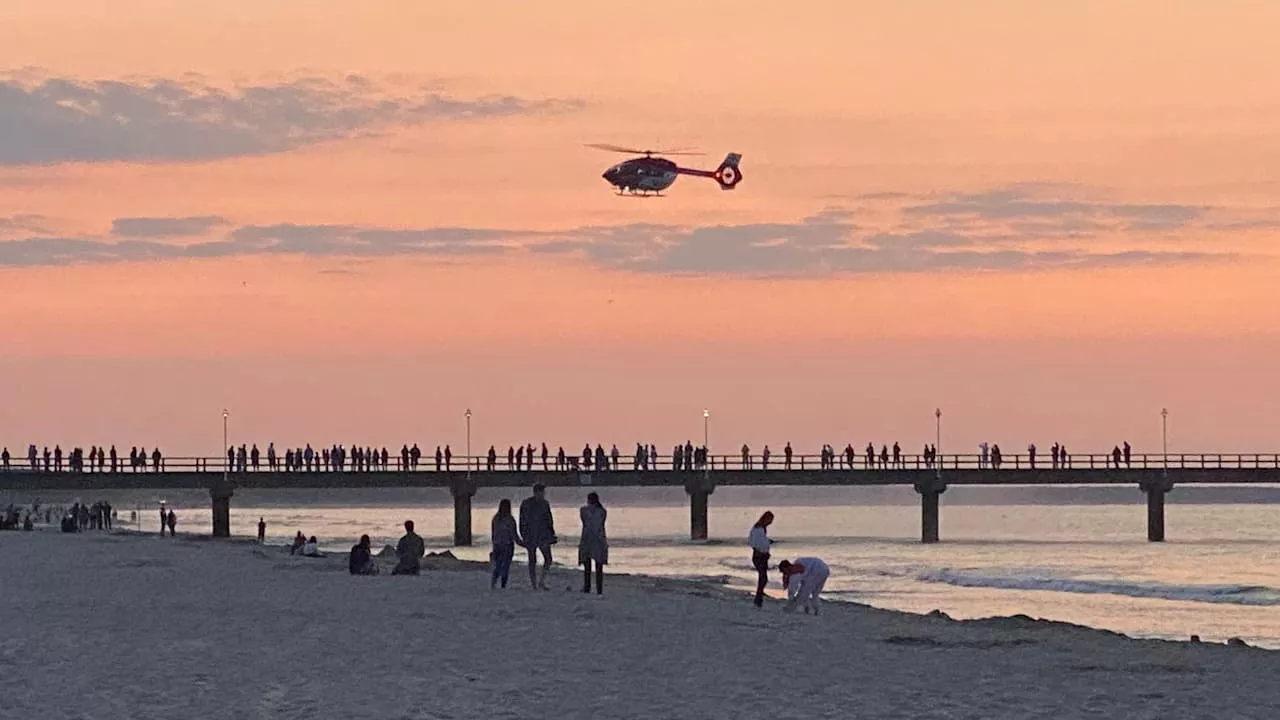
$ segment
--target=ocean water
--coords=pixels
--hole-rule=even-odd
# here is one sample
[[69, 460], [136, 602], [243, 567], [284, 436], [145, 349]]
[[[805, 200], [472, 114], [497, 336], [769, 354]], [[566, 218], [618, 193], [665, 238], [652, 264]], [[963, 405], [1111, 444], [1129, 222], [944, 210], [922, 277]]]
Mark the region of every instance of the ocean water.
[[[1171, 495], [1166, 511], [1167, 543], [1148, 543], [1145, 538], [1145, 505], [1135, 489], [1063, 490], [1047, 496], [1041, 489], [999, 489], [1000, 495], [953, 487], [943, 498], [940, 544], [920, 544], [920, 506], [910, 488], [721, 488], [712, 496], [709, 541], [688, 540], [689, 510], [682, 490], [602, 488], [611, 542], [611, 571], [713, 580], [746, 590], [755, 587], [745, 535], [763, 509], [775, 511], [773, 561], [804, 555], [820, 556], [833, 568], [825, 597], [920, 613], [938, 609], [958, 618], [1022, 614], [1118, 631], [1132, 636], [1184, 639], [1195, 633], [1207, 641], [1239, 637], [1253, 644], [1280, 649], [1280, 504], [1256, 501], [1257, 489], [1241, 489], [1252, 502], [1240, 502], [1227, 488]], [[452, 547], [452, 505], [444, 491], [418, 490], [401, 492], [343, 491], [304, 501], [283, 493], [242, 493], [233, 500], [232, 532], [254, 536], [259, 516], [267, 520], [269, 542], [286, 543], [296, 531], [317, 536], [325, 549], [344, 553], [361, 533], [371, 534], [375, 547], [396, 542], [404, 519], [413, 519], [432, 550], [450, 549], [462, 559], [487, 560], [489, 521], [501, 493], [517, 506], [527, 490], [482, 490], [473, 505], [474, 547]], [[557, 563], [576, 564], [577, 511], [587, 490], [552, 488], [549, 492], [562, 542], [556, 547]], [[197, 497], [195, 503], [174, 497], [167, 501], [178, 506], [179, 530], [208, 530], [211, 510]], [[156, 530], [155, 496], [118, 506], [124, 520], [133, 506], [143, 507], [142, 530]], [[782, 595], [778, 574], [772, 572], [770, 594]], [[513, 582], [524, 583], [527, 575], [513, 567]]]

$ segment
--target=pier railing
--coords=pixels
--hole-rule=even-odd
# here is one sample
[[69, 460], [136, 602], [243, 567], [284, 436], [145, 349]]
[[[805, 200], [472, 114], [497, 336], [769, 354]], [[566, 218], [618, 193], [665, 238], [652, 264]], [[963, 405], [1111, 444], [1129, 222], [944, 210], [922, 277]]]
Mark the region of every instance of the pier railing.
[[682, 461], [677, 465], [671, 454], [638, 459], [632, 454], [606, 455], [604, 465], [599, 465], [594, 454], [589, 463], [582, 455], [568, 456], [561, 462], [555, 455], [528, 457], [509, 462], [505, 453], [492, 460], [486, 456], [453, 456], [438, 463], [433, 455], [407, 462], [398, 454], [389, 454], [384, 465], [381, 454], [357, 464], [349, 454], [341, 465], [316, 453], [310, 462], [296, 459], [290, 468], [282, 455], [272, 461], [263, 453], [255, 463], [251, 458], [230, 460], [226, 457], [148, 457], [143, 464], [131, 465], [129, 458], [84, 460], [83, 467], [73, 465], [67, 455], [60, 460], [39, 456], [34, 463], [27, 458], [11, 457], [8, 464], [0, 465], [0, 472], [53, 472], [112, 473], [170, 472], [245, 473], [292, 472], [523, 472], [536, 471], [595, 472], [730, 471], [820, 471], [875, 472], [889, 470], [988, 470], [995, 472], [1062, 469], [1077, 472], [1084, 470], [1215, 469], [1280, 469], [1280, 453], [1207, 453], [1135, 454], [1117, 459], [1111, 454], [1070, 454], [1055, 459], [1050, 454], [1006, 454], [998, 458], [976, 454], [941, 454], [933, 458], [919, 454], [879, 455], [856, 455], [784, 454], [711, 454], [704, 463]]

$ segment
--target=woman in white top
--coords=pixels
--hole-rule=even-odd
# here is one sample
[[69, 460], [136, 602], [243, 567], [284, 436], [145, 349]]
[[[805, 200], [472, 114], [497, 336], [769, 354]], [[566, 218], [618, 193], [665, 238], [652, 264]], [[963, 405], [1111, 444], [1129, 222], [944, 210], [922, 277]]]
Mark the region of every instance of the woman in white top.
[[783, 576], [783, 584], [787, 591], [788, 601], [783, 610], [792, 611], [797, 603], [801, 604], [806, 615], [812, 610], [813, 614], [818, 614], [820, 594], [829, 578], [830, 571], [828, 565], [817, 557], [799, 557], [794, 562], [785, 560], [781, 561], [778, 567]]
[[774, 519], [772, 511], [766, 511], [752, 527], [748, 537], [748, 543], [752, 549], [752, 563], [758, 574], [756, 593], [754, 599], [754, 605], [762, 608], [765, 588], [768, 582], [767, 574], [771, 546], [774, 541], [767, 536], [767, 529]]

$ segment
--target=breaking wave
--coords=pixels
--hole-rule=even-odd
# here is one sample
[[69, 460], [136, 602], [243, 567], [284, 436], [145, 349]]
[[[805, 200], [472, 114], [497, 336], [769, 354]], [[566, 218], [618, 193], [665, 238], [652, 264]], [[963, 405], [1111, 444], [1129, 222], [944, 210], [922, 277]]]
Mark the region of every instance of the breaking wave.
[[1153, 582], [1136, 582], [1113, 580], [1094, 580], [1054, 577], [1041, 575], [1000, 575], [948, 568], [918, 573], [915, 578], [920, 581], [945, 584], [962, 587], [1044, 591], [1086, 594], [1102, 594], [1177, 601], [1254, 606], [1280, 606], [1280, 589], [1265, 586], [1243, 585], [1178, 585]]

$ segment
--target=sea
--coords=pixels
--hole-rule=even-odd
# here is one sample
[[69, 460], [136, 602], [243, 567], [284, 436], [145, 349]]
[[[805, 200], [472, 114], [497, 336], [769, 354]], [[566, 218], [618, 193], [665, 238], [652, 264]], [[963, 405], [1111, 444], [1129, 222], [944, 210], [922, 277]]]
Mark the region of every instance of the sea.
[[[689, 502], [681, 488], [596, 488], [609, 512], [610, 572], [703, 580], [746, 591], [755, 588], [746, 533], [764, 510], [775, 512], [773, 561], [802, 556], [820, 556], [833, 570], [823, 598], [918, 613], [940, 610], [957, 619], [1022, 614], [1116, 631], [1134, 637], [1223, 641], [1236, 636], [1253, 645], [1280, 649], [1280, 487], [1176, 487], [1166, 508], [1167, 542], [1147, 542], [1145, 497], [1134, 487], [951, 487], [942, 497], [941, 543], [921, 544], [919, 498], [910, 487], [803, 488], [721, 487], [711, 496], [708, 541], [689, 540]], [[255, 537], [260, 517], [267, 522], [267, 543], [287, 544], [296, 532], [316, 537], [325, 551], [344, 554], [362, 533], [371, 535], [375, 549], [398, 540], [404, 519], [412, 519], [432, 552], [448, 550], [461, 559], [487, 561], [489, 521], [500, 498], [507, 497], [516, 508], [529, 490], [481, 488], [473, 504], [474, 546], [453, 547], [451, 497], [440, 489], [240, 490], [232, 501], [232, 534]], [[212, 512], [204, 492], [119, 492], [110, 496], [126, 529], [135, 515], [140, 531], [156, 532], [161, 501], [176, 510], [179, 532], [208, 532]], [[559, 538], [555, 562], [572, 567], [577, 561], [578, 510], [591, 488], [549, 488]], [[770, 594], [782, 596], [780, 577], [772, 572]], [[528, 582], [519, 565], [513, 569], [512, 583]], [[43, 501], [97, 500], [66, 495]]]

